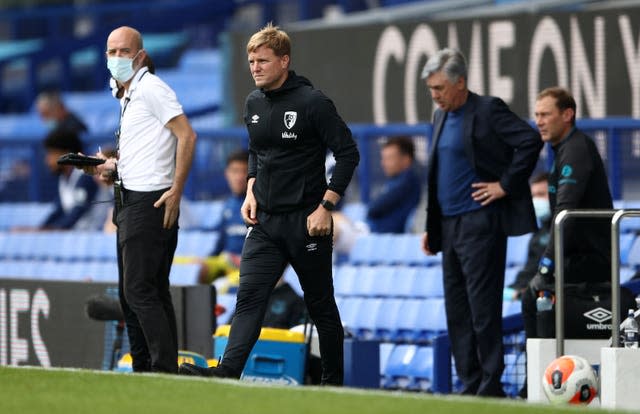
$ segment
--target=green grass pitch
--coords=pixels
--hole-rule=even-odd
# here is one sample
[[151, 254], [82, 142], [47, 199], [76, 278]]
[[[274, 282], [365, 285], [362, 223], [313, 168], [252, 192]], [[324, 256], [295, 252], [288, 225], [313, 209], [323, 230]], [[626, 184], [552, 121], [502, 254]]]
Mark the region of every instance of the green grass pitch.
[[[173, 413], [258, 414], [308, 413], [331, 414], [390, 413], [419, 414], [438, 413], [464, 414], [543, 413], [577, 412], [575, 408], [530, 404], [518, 401], [442, 396], [403, 392], [371, 391], [341, 388], [264, 386], [235, 381], [148, 374], [138, 375], [82, 370], [0, 367], [0, 414], [53, 414], [58, 413], [116, 414], [130, 413], [143, 414]], [[589, 413], [606, 412], [589, 407]]]

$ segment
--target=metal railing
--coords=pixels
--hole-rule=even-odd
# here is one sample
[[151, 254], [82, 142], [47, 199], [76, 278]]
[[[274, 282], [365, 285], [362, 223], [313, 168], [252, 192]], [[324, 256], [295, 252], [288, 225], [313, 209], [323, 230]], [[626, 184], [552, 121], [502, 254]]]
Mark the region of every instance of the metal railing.
[[567, 219], [576, 217], [589, 218], [611, 218], [611, 281], [612, 343], [612, 347], [619, 347], [620, 325], [620, 246], [619, 242], [620, 230], [620, 222], [622, 218], [631, 216], [640, 217], [640, 210], [601, 210], [578, 209], [574, 210], [564, 210], [557, 214], [554, 220], [554, 229], [553, 234], [555, 245], [555, 289], [556, 293], [555, 314], [556, 336], [556, 357], [564, 355], [564, 245], [564, 223]]

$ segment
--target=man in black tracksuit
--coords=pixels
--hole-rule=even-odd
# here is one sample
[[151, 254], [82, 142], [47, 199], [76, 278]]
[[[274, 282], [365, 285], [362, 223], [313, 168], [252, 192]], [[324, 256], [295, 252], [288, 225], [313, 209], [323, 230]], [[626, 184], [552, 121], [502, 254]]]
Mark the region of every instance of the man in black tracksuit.
[[[567, 209], [612, 209], [612, 200], [603, 163], [593, 140], [575, 127], [575, 101], [568, 91], [557, 87], [545, 89], [538, 95], [535, 112], [536, 122], [543, 140], [551, 144], [555, 156], [549, 179], [549, 200], [553, 217], [561, 211]], [[610, 281], [611, 240], [610, 235], [610, 218], [573, 219], [565, 220], [564, 231], [565, 283], [600, 283]], [[539, 291], [546, 288], [553, 289], [554, 241], [551, 237], [541, 260], [537, 274], [530, 283], [530, 289], [523, 294], [522, 307], [526, 336], [533, 339], [538, 336], [536, 325], [536, 307], [535, 302]], [[553, 218], [550, 224], [553, 231]]]
[[[333, 293], [332, 274], [332, 226], [331, 211], [344, 192], [359, 161], [359, 153], [350, 131], [338, 114], [332, 102], [306, 79], [289, 70], [290, 56], [290, 41], [285, 32], [269, 25], [252, 36], [247, 46], [250, 69], [258, 89], [251, 93], [246, 100], [244, 118], [250, 137], [248, 186], [246, 199], [242, 207], [242, 215], [249, 228], [242, 253], [236, 311], [222, 362], [218, 368], [203, 369], [185, 363], [179, 371], [184, 374], [239, 378], [252, 348], [258, 338], [270, 294], [287, 263], [291, 263], [299, 278], [309, 314], [318, 331], [322, 365], [322, 384], [339, 385], [343, 383], [343, 330]], [[332, 149], [337, 164], [327, 186], [324, 164], [327, 149]]]

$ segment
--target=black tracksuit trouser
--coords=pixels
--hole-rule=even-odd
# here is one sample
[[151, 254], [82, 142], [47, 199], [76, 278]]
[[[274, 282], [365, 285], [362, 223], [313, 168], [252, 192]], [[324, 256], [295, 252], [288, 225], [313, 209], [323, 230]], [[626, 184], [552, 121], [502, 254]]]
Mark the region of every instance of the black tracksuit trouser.
[[123, 205], [119, 210], [115, 219], [118, 226], [117, 239], [117, 252], [119, 275], [119, 295], [129, 338], [134, 372], [144, 372], [148, 371], [172, 373], [177, 373], [177, 356], [178, 352], [176, 319], [169, 287], [169, 275], [177, 242], [178, 229], [177, 220], [172, 229], [163, 229], [164, 207], [156, 208], [152, 205], [166, 190], [147, 192], [139, 192], [122, 190]]
[[332, 272], [332, 236], [312, 237], [308, 235], [306, 219], [317, 206], [313, 206], [283, 214], [269, 214], [259, 210], [257, 215], [258, 223], [249, 229], [243, 248], [240, 269], [240, 283], [237, 295], [236, 311], [232, 322], [228, 343], [220, 365], [239, 378], [251, 351], [258, 338], [270, 295], [276, 283], [283, 273], [287, 263], [291, 264], [297, 274], [304, 293], [304, 299], [310, 316], [318, 331], [322, 369], [321, 383], [341, 386], [343, 382], [343, 347], [344, 333], [334, 296]]

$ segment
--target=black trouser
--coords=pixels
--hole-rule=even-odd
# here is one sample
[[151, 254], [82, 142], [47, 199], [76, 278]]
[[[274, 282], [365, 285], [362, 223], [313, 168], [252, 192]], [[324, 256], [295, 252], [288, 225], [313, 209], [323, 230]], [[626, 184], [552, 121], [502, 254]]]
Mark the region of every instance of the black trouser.
[[489, 208], [484, 208], [454, 217], [444, 217], [443, 222], [443, 266], [444, 288], [448, 330], [457, 373], [464, 386], [462, 393], [489, 396], [504, 396], [500, 380], [504, 367], [502, 333], [502, 295], [504, 280], [506, 249], [506, 236], [501, 229], [498, 212]]
[[175, 315], [169, 288], [169, 274], [177, 242], [178, 222], [170, 229], [163, 229], [164, 207], [156, 208], [152, 205], [166, 190], [147, 192], [123, 191], [123, 206], [117, 213], [116, 221], [118, 226], [117, 239], [118, 246], [119, 296], [127, 327], [131, 350], [133, 371], [138, 372], [151, 371], [177, 373], [177, 331]]
[[269, 214], [258, 211], [258, 224], [249, 229], [243, 248], [240, 269], [240, 281], [235, 312], [227, 346], [220, 365], [239, 377], [250, 353], [259, 336], [269, 297], [277, 281], [282, 275], [287, 263], [291, 263], [298, 276], [304, 295], [304, 299], [310, 316], [318, 331], [322, 365], [322, 383], [340, 385], [343, 381], [343, 329], [334, 297], [332, 273], [332, 235], [321, 237], [310, 237], [307, 232], [306, 221], [307, 217], [316, 207], [307, 208], [284, 214]]

